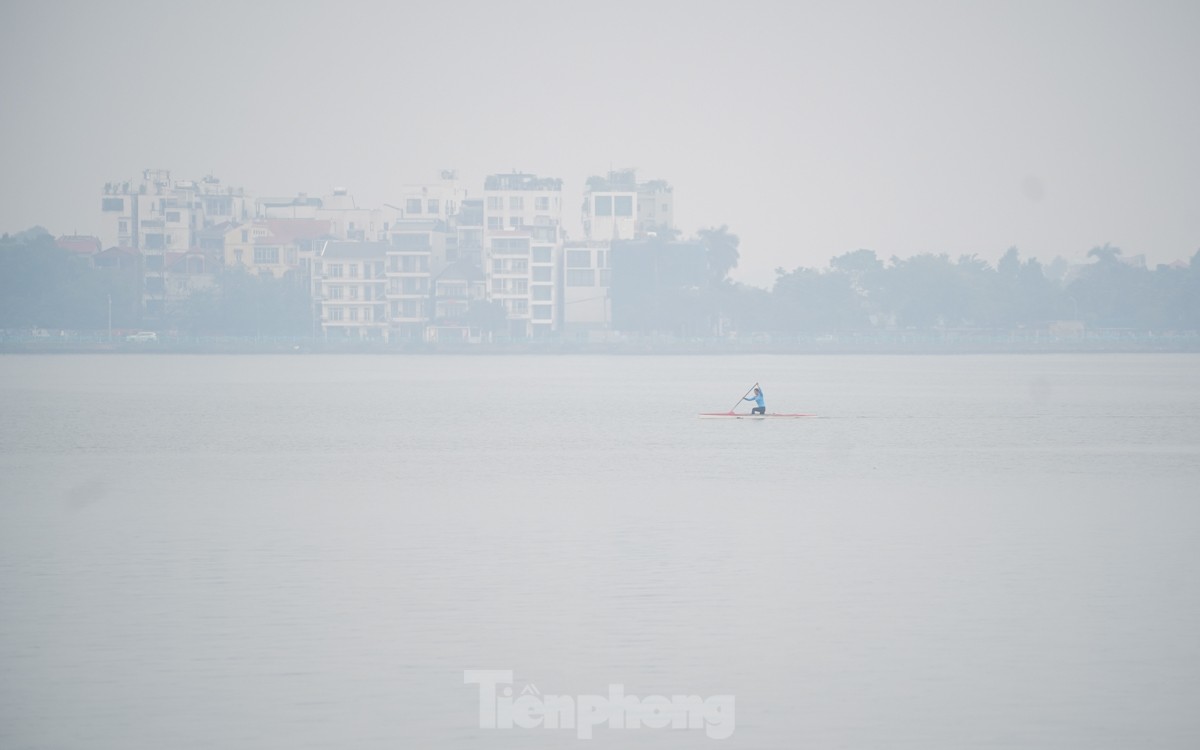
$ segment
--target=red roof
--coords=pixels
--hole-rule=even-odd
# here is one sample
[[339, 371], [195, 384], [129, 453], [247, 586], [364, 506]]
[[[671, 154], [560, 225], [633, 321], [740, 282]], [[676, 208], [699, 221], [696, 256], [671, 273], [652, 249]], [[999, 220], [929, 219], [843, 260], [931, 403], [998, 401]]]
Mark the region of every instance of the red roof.
[[102, 245], [99, 239], [93, 236], [83, 236], [73, 235], [71, 236], [60, 236], [56, 241], [57, 246], [65, 250], [75, 253], [88, 255], [97, 253], [102, 249]]

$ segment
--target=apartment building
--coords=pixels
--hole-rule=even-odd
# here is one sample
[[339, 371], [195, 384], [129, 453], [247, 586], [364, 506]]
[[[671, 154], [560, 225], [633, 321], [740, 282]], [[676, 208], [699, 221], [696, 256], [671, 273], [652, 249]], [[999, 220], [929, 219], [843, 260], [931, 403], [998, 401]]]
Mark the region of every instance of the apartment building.
[[312, 289], [316, 318], [326, 339], [385, 340], [388, 334], [387, 299], [386, 291], [387, 277], [385, 272], [389, 246], [386, 242], [366, 242], [331, 240], [321, 243], [313, 262]]
[[639, 182], [633, 169], [610, 171], [606, 177], [594, 176], [588, 179], [584, 195], [582, 218], [585, 238], [589, 240], [609, 241], [641, 239], [674, 229], [673, 206], [673, 191], [670, 185], [662, 180]]
[[432, 320], [426, 334], [426, 340], [434, 342], [479, 342], [482, 336], [481, 321], [472, 318], [472, 306], [487, 301], [487, 286], [485, 274], [475, 264], [465, 261], [457, 261], [446, 266], [434, 279]]
[[563, 239], [561, 226], [562, 180], [555, 178], [540, 178], [532, 174], [514, 173], [487, 176], [484, 188], [483, 269], [487, 277], [489, 296], [504, 306], [509, 322], [509, 335], [514, 338], [545, 337], [559, 330], [561, 309], [557, 280]]
[[[239, 268], [255, 274], [269, 274], [277, 278], [308, 278], [317, 248], [323, 240], [334, 239], [329, 221], [317, 219], [265, 219], [245, 223], [222, 225], [220, 247], [226, 268], [232, 269]], [[206, 234], [202, 232], [202, 247], [206, 242]]]
[[469, 263], [482, 270], [483, 262], [484, 201], [480, 199], [464, 199], [460, 205], [458, 213], [451, 217], [451, 234], [448, 238], [447, 253], [447, 261], [451, 263], [460, 262]]
[[330, 236], [341, 240], [370, 242], [385, 241], [389, 225], [402, 214], [395, 206], [386, 205], [380, 208], [361, 208], [346, 187], [335, 187], [330, 194], [317, 198], [301, 193], [292, 198], [280, 198], [264, 197], [256, 201], [256, 217], [262, 219], [308, 219], [328, 222]]
[[425, 330], [432, 316], [432, 278], [446, 266], [447, 231], [445, 221], [432, 219], [405, 219], [395, 222], [389, 231], [387, 247], [386, 289], [389, 339], [420, 340], [425, 337]]
[[196, 245], [196, 231], [228, 221], [242, 221], [252, 218], [252, 201], [242, 190], [222, 186], [217, 178], [208, 175], [201, 181], [180, 180], [172, 181], [169, 170], [149, 169], [143, 171], [141, 181], [110, 182], [104, 186], [101, 201], [102, 217], [100, 239], [105, 247], [128, 247], [142, 251], [148, 258], [158, 255], [160, 263], [162, 254], [167, 251], [185, 251]]
[[[189, 180], [172, 180], [169, 170], [145, 169], [140, 181], [109, 182], [104, 186], [101, 201], [101, 240], [105, 247], [125, 247], [141, 252], [144, 276], [142, 298], [143, 310], [152, 318], [162, 316], [169, 301], [177, 297], [170, 292], [169, 275], [179, 273], [179, 256], [199, 247], [200, 231], [227, 222], [235, 217], [248, 218], [251, 202], [242, 190], [223, 187], [215, 177], [209, 176], [198, 182]], [[176, 286], [184, 291], [204, 287], [190, 279]], [[216, 269], [210, 269], [201, 275], [209, 278]]]
[[585, 334], [609, 329], [611, 322], [611, 311], [610, 288], [611, 284], [610, 243], [605, 241], [584, 241], [565, 242], [563, 269], [563, 332], [568, 335]]
[[401, 187], [399, 204], [390, 207], [400, 212], [399, 219], [434, 219], [449, 223], [452, 218], [458, 213], [466, 196], [466, 190], [458, 184], [457, 175], [452, 169], [441, 172], [441, 180], [435, 183], [406, 185]]

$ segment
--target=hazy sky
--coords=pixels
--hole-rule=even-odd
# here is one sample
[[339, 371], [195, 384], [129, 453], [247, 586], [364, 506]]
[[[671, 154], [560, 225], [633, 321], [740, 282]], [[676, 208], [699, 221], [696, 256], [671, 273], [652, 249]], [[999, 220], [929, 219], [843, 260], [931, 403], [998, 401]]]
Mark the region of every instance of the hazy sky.
[[766, 286], [775, 267], [825, 266], [831, 255], [866, 247], [885, 257], [929, 251], [997, 258], [1009, 245], [1040, 257], [1082, 258], [1090, 247], [1109, 242], [1155, 263], [1190, 257], [1200, 246], [1200, 5], [1193, 0], [1150, 2], [621, 2], [119, 2], [5, 2], [0, 8], [1, 232], [42, 224], [55, 234], [97, 232], [101, 186], [161, 166], [180, 179], [212, 175], [258, 194], [324, 193], [344, 185], [367, 207], [394, 201], [399, 185], [433, 181], [444, 168], [455, 168], [476, 197], [484, 175], [516, 169], [565, 179], [565, 227], [579, 237], [578, 206], [585, 177], [625, 166], [674, 184], [678, 224], [685, 234], [724, 223], [743, 239], [739, 280]]

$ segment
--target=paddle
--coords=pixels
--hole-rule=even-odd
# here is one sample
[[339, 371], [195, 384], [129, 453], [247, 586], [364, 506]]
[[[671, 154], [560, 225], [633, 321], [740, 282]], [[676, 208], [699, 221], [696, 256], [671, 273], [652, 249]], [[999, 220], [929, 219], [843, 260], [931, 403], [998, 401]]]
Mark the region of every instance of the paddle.
[[739, 400], [729, 411], [728, 414], [733, 414], [735, 409], [738, 407], [745, 398], [747, 396], [752, 392], [760, 385], [756, 382]]

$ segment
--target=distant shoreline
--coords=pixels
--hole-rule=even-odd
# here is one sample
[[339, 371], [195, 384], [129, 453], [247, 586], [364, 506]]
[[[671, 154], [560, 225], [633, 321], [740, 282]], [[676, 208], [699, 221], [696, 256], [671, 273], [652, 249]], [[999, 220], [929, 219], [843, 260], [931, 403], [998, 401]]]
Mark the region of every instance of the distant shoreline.
[[520, 355], [616, 355], [620, 356], [657, 355], [870, 355], [1158, 353], [1200, 353], [1200, 333], [1172, 334], [1085, 335], [1071, 338], [963, 335], [936, 333], [910, 333], [881, 336], [848, 336], [830, 341], [758, 341], [643, 339], [595, 342], [579, 341], [533, 341], [477, 343], [378, 342], [338, 342], [310, 339], [222, 338], [200, 339], [167, 337], [157, 342], [109, 342], [101, 340], [0, 339], [0, 354], [301, 354], [446, 355], [471, 356]]

